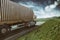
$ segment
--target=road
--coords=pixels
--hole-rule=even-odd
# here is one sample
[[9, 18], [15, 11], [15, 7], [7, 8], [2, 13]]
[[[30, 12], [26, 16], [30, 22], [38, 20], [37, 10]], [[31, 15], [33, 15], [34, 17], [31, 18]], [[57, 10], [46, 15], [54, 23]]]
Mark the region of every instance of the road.
[[[36, 29], [45, 22], [38, 22], [36, 23], [37, 26], [34, 27], [30, 27], [30, 28], [23, 27], [23, 28], [18, 27], [15, 25], [15, 28], [13, 27], [13, 29], [10, 30], [14, 30], [12, 31], [8, 34], [7, 35], [3, 35], [2, 37], [0, 37], [0, 40], [15, 40], [17, 38], [23, 35], [24, 35]], [[17, 29], [16, 28], [17, 28]], [[19, 28], [19, 29], [18, 29]], [[16, 30], [15, 30], [16, 29]]]
[[18, 33], [9, 37], [3, 40], [14, 40], [18, 38], [18, 37], [22, 37], [21, 36], [26, 34], [38, 28], [39, 27], [34, 26], [36, 27], [26, 28]]

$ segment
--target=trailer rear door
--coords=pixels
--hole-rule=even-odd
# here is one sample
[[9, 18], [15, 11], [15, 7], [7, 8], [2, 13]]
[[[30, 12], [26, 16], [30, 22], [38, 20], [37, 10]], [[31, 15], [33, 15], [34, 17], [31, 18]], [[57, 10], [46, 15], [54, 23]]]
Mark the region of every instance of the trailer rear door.
[[1, 0], [0, 1], [0, 8], [1, 6]]

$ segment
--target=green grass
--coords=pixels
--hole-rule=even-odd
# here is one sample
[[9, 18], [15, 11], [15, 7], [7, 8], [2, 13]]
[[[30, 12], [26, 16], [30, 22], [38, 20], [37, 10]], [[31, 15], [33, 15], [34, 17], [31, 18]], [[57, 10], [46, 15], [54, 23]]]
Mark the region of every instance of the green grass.
[[25, 35], [19, 38], [16, 39], [19, 40], [60, 40], [60, 19], [52, 19], [48, 21], [42, 25], [37, 29], [33, 31], [32, 32]]

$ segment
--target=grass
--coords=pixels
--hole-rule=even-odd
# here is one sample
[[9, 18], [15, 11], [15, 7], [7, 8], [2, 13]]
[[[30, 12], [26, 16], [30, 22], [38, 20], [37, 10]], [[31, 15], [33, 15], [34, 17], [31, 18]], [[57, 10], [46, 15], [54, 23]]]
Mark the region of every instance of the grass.
[[32, 31], [32, 32], [25, 35], [21, 37], [16, 39], [17, 40], [60, 40], [60, 19], [52, 19], [48, 21], [41, 26], [37, 29], [34, 31]]
[[39, 18], [35, 20], [38, 22], [44, 22], [50, 19], [48, 18]]

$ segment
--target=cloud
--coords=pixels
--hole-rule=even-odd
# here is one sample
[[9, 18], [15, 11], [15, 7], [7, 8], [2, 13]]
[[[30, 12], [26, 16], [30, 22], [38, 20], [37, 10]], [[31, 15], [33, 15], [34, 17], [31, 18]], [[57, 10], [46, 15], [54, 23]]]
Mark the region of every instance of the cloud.
[[[34, 13], [37, 17], [38, 18], [46, 18], [56, 16], [60, 16], [59, 14], [59, 10], [57, 13], [55, 10], [48, 12], [50, 11], [46, 12], [45, 11], [43, 8], [43, 6], [37, 4], [31, 1], [28, 2], [19, 2], [19, 4], [27, 7], [32, 9], [34, 12]], [[46, 10], [51, 10], [55, 8], [57, 4], [56, 2], [55, 4], [54, 4], [47, 6], [47, 9]], [[49, 9], [49, 8], [50, 8], [51, 9]]]

